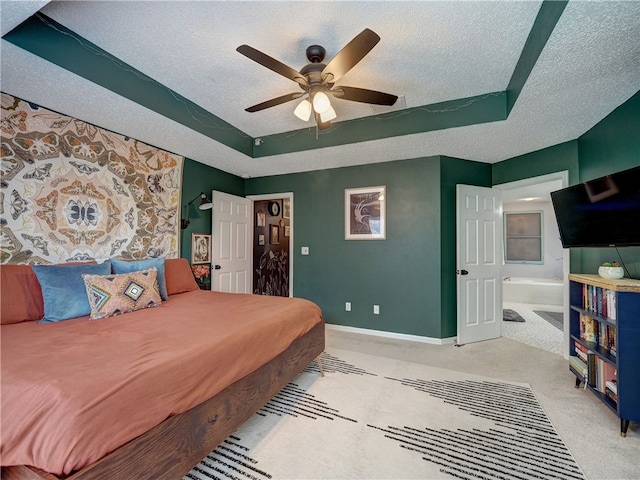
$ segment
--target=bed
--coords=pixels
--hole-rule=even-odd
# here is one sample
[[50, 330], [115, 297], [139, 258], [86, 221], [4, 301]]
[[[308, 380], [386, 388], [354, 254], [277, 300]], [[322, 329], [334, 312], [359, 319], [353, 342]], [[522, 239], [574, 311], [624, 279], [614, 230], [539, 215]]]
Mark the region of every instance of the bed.
[[324, 350], [324, 324], [319, 307], [303, 299], [209, 292], [198, 289], [185, 259], [166, 260], [166, 278], [170, 298], [160, 306], [97, 320], [82, 317], [45, 325], [33, 320], [5, 324], [5, 316], [11, 315], [16, 301], [23, 302], [30, 318], [41, 316], [32, 276], [23, 269], [23, 279], [15, 276], [20, 269], [2, 267], [2, 435], [1, 440], [2, 478], [69, 479], [179, 479], [244, 422]]

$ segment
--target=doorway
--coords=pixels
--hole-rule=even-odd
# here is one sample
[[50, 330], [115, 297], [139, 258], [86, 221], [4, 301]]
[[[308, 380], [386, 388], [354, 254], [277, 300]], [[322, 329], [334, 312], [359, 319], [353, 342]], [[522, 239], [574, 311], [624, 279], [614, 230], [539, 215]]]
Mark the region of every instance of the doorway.
[[557, 230], [557, 225], [551, 200], [550, 193], [568, 186], [568, 171], [564, 171], [493, 186], [502, 190], [503, 206], [503, 215], [513, 213], [517, 217], [520, 213], [541, 212], [541, 229], [542, 233], [541, 252], [542, 262], [510, 261], [503, 261], [503, 308], [505, 312], [505, 320], [503, 324], [503, 335], [526, 344], [568, 357], [569, 349], [569, 331], [568, 326], [569, 310], [569, 285], [566, 277], [569, 272], [569, 250], [562, 248]]
[[252, 201], [253, 218], [252, 243], [252, 293], [263, 295], [293, 297], [293, 192], [263, 195], [255, 195], [246, 197]]

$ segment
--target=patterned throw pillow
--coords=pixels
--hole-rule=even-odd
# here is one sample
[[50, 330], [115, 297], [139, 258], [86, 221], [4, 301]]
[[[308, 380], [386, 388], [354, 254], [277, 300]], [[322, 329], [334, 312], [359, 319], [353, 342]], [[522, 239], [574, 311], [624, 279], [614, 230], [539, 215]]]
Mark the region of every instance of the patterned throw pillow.
[[163, 301], [169, 300], [169, 296], [167, 292], [165, 273], [165, 259], [161, 257], [144, 260], [134, 261], [128, 261], [116, 259], [111, 259], [113, 273], [117, 274], [121, 274], [144, 270], [153, 267], [157, 267], [157, 279], [160, 295]]
[[135, 311], [141, 309], [158, 306], [162, 303], [157, 284], [157, 270], [154, 266], [145, 270], [123, 274], [101, 275], [84, 274], [83, 277], [91, 311], [91, 319], [99, 319]]

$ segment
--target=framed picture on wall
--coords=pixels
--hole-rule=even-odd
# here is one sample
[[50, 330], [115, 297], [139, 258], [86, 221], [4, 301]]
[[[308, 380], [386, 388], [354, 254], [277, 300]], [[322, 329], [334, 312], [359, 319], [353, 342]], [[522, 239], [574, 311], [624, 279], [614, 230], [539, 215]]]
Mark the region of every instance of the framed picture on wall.
[[261, 234], [258, 237], [258, 243], [260, 246], [264, 246], [265, 244], [265, 235]]
[[386, 239], [386, 186], [376, 186], [360, 188], [345, 189], [345, 240], [382, 240]]
[[273, 244], [278, 244], [280, 243], [279, 238], [279, 226], [277, 225], [271, 225], [270, 228], [270, 243]]
[[210, 290], [211, 274], [211, 266], [208, 264], [196, 264], [191, 267], [195, 278], [198, 285], [200, 289]]
[[256, 226], [258, 227], [262, 227], [266, 226], [266, 216], [265, 212], [261, 211], [256, 213]]
[[206, 264], [211, 263], [211, 234], [192, 233], [191, 260], [191, 264]]
[[282, 217], [286, 219], [290, 219], [291, 211], [291, 205], [290, 198], [284, 198], [283, 201], [283, 210]]

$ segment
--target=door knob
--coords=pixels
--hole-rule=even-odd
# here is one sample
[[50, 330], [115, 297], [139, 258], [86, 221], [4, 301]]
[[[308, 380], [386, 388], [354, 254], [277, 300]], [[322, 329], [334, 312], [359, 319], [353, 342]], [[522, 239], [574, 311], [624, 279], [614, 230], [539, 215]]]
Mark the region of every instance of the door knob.
[[468, 271], [463, 269], [464, 270], [456, 270], [456, 273], [462, 275], [468, 275], [469, 272]]
[[215, 270], [220, 270], [221, 268], [221, 266], [219, 265], [215, 265]]

